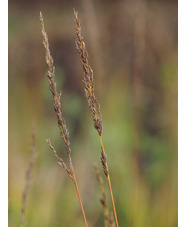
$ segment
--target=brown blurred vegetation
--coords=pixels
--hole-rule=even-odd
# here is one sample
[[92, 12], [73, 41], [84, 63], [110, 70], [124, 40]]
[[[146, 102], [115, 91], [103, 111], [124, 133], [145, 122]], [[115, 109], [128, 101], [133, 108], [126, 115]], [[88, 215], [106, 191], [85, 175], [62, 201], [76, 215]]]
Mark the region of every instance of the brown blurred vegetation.
[[93, 125], [90, 112], [84, 96], [81, 65], [75, 46], [75, 27], [73, 17], [73, 8], [77, 8], [81, 20], [82, 32], [88, 48], [90, 63], [95, 73], [96, 89], [96, 94], [101, 106], [101, 110], [103, 117], [103, 139], [110, 169], [113, 189], [120, 226], [131, 227], [157, 226], [162, 227], [177, 227], [177, 221], [177, 1], [133, 0], [102, 0], [41, 1], [9, 0], [9, 226], [19, 226], [21, 203], [21, 197], [25, 182], [25, 173], [28, 163], [31, 127], [34, 120], [37, 127], [36, 148], [39, 154], [33, 175], [33, 180], [30, 191], [28, 205], [26, 212], [27, 226], [78, 226], [83, 226], [83, 220], [74, 187], [62, 168], [58, 165], [54, 156], [44, 140], [49, 137], [59, 153], [64, 151], [64, 146], [58, 135], [58, 130], [51, 97], [46, 76], [46, 66], [39, 17], [39, 11], [43, 13], [46, 29], [49, 37], [50, 47], [56, 69], [57, 88], [63, 90], [62, 105], [70, 135], [73, 161], [87, 218], [90, 226], [103, 226], [104, 218], [102, 207], [99, 201], [101, 195], [92, 164], [96, 161], [100, 164], [100, 149], [99, 140]]

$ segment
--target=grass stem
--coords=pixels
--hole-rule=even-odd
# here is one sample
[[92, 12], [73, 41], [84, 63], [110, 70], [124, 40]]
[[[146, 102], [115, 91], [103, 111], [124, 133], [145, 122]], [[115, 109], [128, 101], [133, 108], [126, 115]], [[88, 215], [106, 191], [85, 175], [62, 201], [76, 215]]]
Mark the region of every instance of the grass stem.
[[88, 227], [88, 226], [84, 210], [82, 202], [79, 191], [77, 182], [74, 170], [72, 163], [71, 161], [71, 167], [72, 175], [73, 177], [76, 190], [80, 205], [84, 220], [85, 224], [86, 227]]
[[[116, 227], [119, 227], [117, 216], [115, 205], [114, 198], [112, 190], [111, 182], [110, 177], [108, 166], [107, 160], [106, 162], [106, 169], [108, 174], [107, 175], [107, 179], [109, 187], [110, 194], [113, 208], [114, 216], [116, 224]], [[105, 155], [105, 152], [102, 140], [102, 136], [100, 135], [99, 137], [101, 145], [102, 151]]]

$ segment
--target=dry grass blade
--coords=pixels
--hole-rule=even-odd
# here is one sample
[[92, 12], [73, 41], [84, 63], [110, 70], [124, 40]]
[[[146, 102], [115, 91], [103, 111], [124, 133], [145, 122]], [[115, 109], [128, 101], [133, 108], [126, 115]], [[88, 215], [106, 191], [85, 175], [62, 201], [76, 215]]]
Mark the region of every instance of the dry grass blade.
[[21, 226], [26, 226], [25, 217], [26, 206], [27, 206], [28, 195], [32, 180], [32, 175], [33, 169], [35, 162], [36, 157], [35, 154], [36, 136], [36, 131], [35, 127], [33, 127], [32, 132], [32, 140], [30, 150], [30, 154], [28, 167], [26, 173], [26, 183], [22, 196], [22, 204], [20, 220]]
[[88, 61], [88, 53], [81, 33], [81, 29], [80, 22], [78, 17], [78, 13], [74, 8], [74, 18], [76, 26], [76, 46], [78, 51], [80, 55], [81, 60], [84, 74], [83, 79], [83, 81], [85, 85], [85, 95], [87, 99], [89, 107], [90, 107], [92, 113], [92, 117], [94, 122], [94, 126], [97, 131], [98, 132], [101, 145], [101, 149], [102, 151], [101, 156], [101, 160], [103, 167], [104, 172], [107, 178], [107, 179], [109, 186], [110, 194], [112, 202], [114, 214], [116, 225], [117, 227], [119, 226], [117, 218], [117, 216], [114, 199], [112, 189], [111, 183], [108, 166], [103, 144], [102, 139], [102, 119], [100, 111], [100, 106], [96, 99], [94, 92], [95, 83], [94, 80], [93, 71]]
[[95, 162], [94, 166], [96, 173], [97, 179], [99, 183], [101, 192], [102, 194], [102, 199], [101, 197], [100, 201], [103, 207], [105, 219], [105, 227], [113, 227], [115, 226], [114, 221], [112, 216], [109, 212], [108, 206], [106, 200], [106, 195], [104, 187], [103, 180], [100, 173], [98, 165]]
[[73, 179], [75, 186], [80, 205], [84, 220], [86, 226], [88, 227], [85, 214], [83, 207], [82, 201], [81, 200], [77, 182], [71, 158], [71, 151], [69, 138], [69, 134], [66, 126], [66, 122], [62, 114], [61, 107], [61, 103], [60, 101], [62, 93], [60, 90], [60, 94], [57, 93], [55, 79], [55, 71], [54, 62], [52, 57], [50, 53], [48, 37], [46, 32], [45, 30], [43, 18], [41, 11], [40, 13], [40, 18], [42, 30], [43, 39], [43, 43], [46, 53], [46, 62], [48, 66], [48, 70], [47, 75], [49, 83], [49, 88], [53, 96], [54, 108], [57, 117], [57, 121], [58, 125], [60, 132], [59, 130], [60, 135], [63, 140], [65, 144], [66, 151], [68, 158], [69, 164], [67, 168], [67, 166], [61, 157], [58, 156], [56, 151], [49, 140], [47, 140], [47, 142], [49, 146], [54, 153], [57, 159], [59, 164], [64, 168], [70, 178]]

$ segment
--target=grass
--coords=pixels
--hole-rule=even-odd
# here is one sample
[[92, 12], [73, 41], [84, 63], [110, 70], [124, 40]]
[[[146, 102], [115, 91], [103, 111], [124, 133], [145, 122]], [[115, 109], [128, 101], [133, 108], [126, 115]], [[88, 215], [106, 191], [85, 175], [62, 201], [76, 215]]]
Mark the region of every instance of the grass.
[[40, 13], [40, 18], [42, 29], [43, 38], [43, 42], [46, 53], [46, 62], [48, 66], [48, 70], [47, 75], [49, 83], [49, 88], [53, 96], [54, 108], [57, 117], [57, 121], [59, 129], [60, 136], [64, 142], [68, 159], [68, 165], [64, 162], [62, 158], [58, 156], [56, 151], [54, 147], [52, 145], [49, 139], [47, 139], [47, 144], [48, 142], [49, 146], [54, 153], [57, 159], [59, 164], [64, 168], [68, 175], [73, 181], [75, 185], [75, 187], [80, 205], [83, 217], [85, 224], [85, 226], [88, 226], [84, 210], [79, 191], [74, 169], [72, 162], [70, 145], [69, 136], [68, 130], [66, 126], [66, 122], [62, 114], [61, 108], [61, 104], [60, 100], [61, 98], [62, 92], [60, 91], [59, 95], [56, 90], [55, 75], [55, 68], [53, 63], [54, 63], [53, 59], [50, 53], [49, 46], [48, 38], [47, 34], [45, 30], [43, 18], [41, 11]]
[[[136, 24], [136, 15], [133, 9], [136, 3], [124, 4], [107, 2], [94, 4], [100, 41], [99, 51], [92, 52], [94, 38], [89, 31], [93, 29], [90, 20], [89, 13], [82, 9], [81, 16], [82, 33], [89, 53], [89, 61], [94, 70], [95, 80], [95, 93], [101, 105], [101, 112], [103, 116], [103, 140], [109, 166], [118, 218], [120, 226], [132, 226], [136, 227], [151, 226], [177, 226], [177, 113], [175, 107], [177, 103], [177, 71], [176, 18], [172, 12], [176, 12], [176, 3], [171, 6], [172, 10], [160, 2], [147, 5], [146, 25], [142, 31]], [[26, 11], [17, 5], [17, 12], [13, 7], [10, 13], [12, 26], [10, 28], [9, 93], [9, 223], [11, 227], [20, 226], [21, 193], [25, 183], [23, 175], [27, 165], [25, 152], [29, 146], [29, 126], [35, 118], [37, 125], [37, 148], [40, 157], [36, 167], [36, 175], [29, 191], [29, 199], [26, 209], [26, 216], [27, 226], [84, 226], [83, 219], [73, 183], [65, 176], [66, 172], [57, 165], [55, 157], [43, 140], [49, 137], [59, 156], [60, 148], [64, 147], [59, 138], [55, 120], [55, 115], [47, 82], [47, 77], [43, 76], [46, 69], [41, 41], [40, 28], [38, 21], [39, 5], [34, 11], [32, 6]], [[72, 6], [58, 7], [54, 3], [55, 7], [41, 8], [48, 18], [47, 29], [52, 54], [55, 60], [57, 88], [63, 86], [62, 105], [63, 111], [70, 135], [73, 162], [89, 226], [103, 226], [104, 212], [98, 200], [101, 194], [95, 180], [94, 172], [90, 169], [93, 161], [99, 162], [100, 145], [97, 136], [97, 131], [93, 129], [89, 109], [86, 105], [86, 99], [82, 97], [81, 69], [79, 55], [75, 53], [73, 21], [72, 16]], [[106, 73], [103, 83], [99, 82], [101, 73], [97, 69], [98, 65], [94, 59], [95, 53], [101, 57], [104, 63], [102, 68]], [[139, 69], [137, 60], [141, 55], [141, 50], [144, 58], [142, 77], [139, 78], [134, 69]], [[107, 203], [108, 209], [112, 210], [106, 177], [101, 172], [104, 182]], [[79, 97], [80, 112], [76, 111], [76, 104], [68, 111], [68, 107], [76, 97]], [[142, 90], [140, 100], [134, 82], [140, 82]], [[145, 49], [140, 47], [139, 35], [145, 38]], [[140, 106], [140, 112], [135, 113], [135, 104]], [[171, 41], [171, 47], [164, 45], [166, 40]], [[62, 153], [63, 159], [67, 165], [66, 153]], [[17, 24], [20, 28], [11, 30]], [[60, 78], [64, 78], [64, 83], [60, 82]], [[76, 7], [81, 8], [79, 1]], [[167, 31], [167, 26], [173, 28]], [[136, 168], [139, 162], [141, 168]], [[64, 70], [62, 74], [58, 68]]]
[[100, 105], [97, 100], [94, 93], [95, 88], [95, 84], [93, 71], [89, 63], [88, 58], [88, 52], [81, 33], [81, 29], [80, 22], [78, 18], [78, 12], [74, 10], [74, 14], [76, 26], [76, 46], [78, 51], [80, 55], [81, 60], [84, 74], [83, 79], [84, 84], [85, 86], [85, 90], [84, 88], [86, 98], [88, 102], [88, 104], [92, 113], [92, 118], [94, 123], [94, 127], [97, 131], [99, 136], [101, 147], [101, 161], [103, 168], [103, 170], [107, 179], [112, 203], [115, 220], [116, 225], [117, 227], [119, 226], [117, 216], [115, 205], [114, 198], [112, 190], [111, 182], [108, 165], [107, 162], [107, 158], [103, 144], [102, 137], [102, 116], [100, 110]]
[[30, 154], [28, 166], [26, 173], [26, 182], [22, 195], [22, 205], [21, 210], [20, 221], [21, 227], [27, 226], [26, 225], [25, 214], [27, 203], [29, 191], [31, 186], [32, 178], [33, 167], [34, 167], [36, 156], [36, 130], [34, 126], [33, 125], [32, 134], [32, 141], [30, 149]]
[[[95, 96], [94, 91], [95, 90], [94, 83], [95, 85], [93, 71], [88, 61], [88, 53], [84, 42], [81, 33], [81, 29], [80, 22], [78, 18], [78, 13], [74, 10], [74, 16], [76, 27], [76, 46], [80, 56], [83, 68], [84, 73], [83, 80], [85, 87], [85, 95], [89, 106], [91, 111], [94, 124], [94, 128], [97, 130], [99, 137], [101, 145], [101, 161], [103, 168], [103, 170], [108, 182], [113, 209], [115, 221], [117, 227], [119, 226], [117, 216], [110, 178], [109, 170], [107, 162], [107, 156], [106, 156], [102, 140], [102, 118], [100, 110], [100, 106]], [[66, 164], [62, 158], [58, 156], [56, 150], [52, 145], [49, 139], [46, 140], [49, 146], [54, 153], [57, 159], [59, 164], [63, 167], [68, 175], [73, 181], [75, 185], [76, 190], [82, 213], [85, 224], [85, 226], [88, 226], [82, 202], [79, 191], [71, 156], [71, 151], [69, 138], [69, 134], [66, 126], [66, 122], [63, 116], [61, 108], [61, 101], [62, 91], [58, 94], [56, 89], [55, 76], [55, 72], [54, 61], [50, 53], [48, 37], [45, 30], [43, 18], [41, 11], [40, 14], [40, 19], [42, 30], [43, 40], [43, 44], [45, 49], [46, 55], [46, 62], [48, 66], [47, 75], [49, 83], [49, 88], [51, 92], [53, 97], [54, 109], [56, 114], [59, 131], [60, 136], [64, 142], [68, 159], [68, 164]], [[108, 218], [108, 215], [106, 215], [106, 208], [104, 205], [104, 211], [107, 222], [111, 223]], [[105, 206], [106, 204], [105, 200], [104, 202]], [[98, 179], [100, 180], [100, 176]]]

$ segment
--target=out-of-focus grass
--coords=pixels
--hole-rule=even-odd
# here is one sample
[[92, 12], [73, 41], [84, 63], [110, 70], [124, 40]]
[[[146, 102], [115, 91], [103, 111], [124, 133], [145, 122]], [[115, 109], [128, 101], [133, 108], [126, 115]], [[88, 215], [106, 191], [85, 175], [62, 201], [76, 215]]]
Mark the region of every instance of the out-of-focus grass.
[[[120, 226], [127, 226], [142, 227], [146, 226], [173, 227], [177, 226], [177, 14], [176, 9], [177, 3], [152, 2], [148, 7], [145, 35], [144, 66], [143, 75], [140, 82], [142, 86], [139, 113], [134, 112], [138, 104], [134, 95], [133, 59], [135, 55], [135, 50], [133, 44], [133, 18], [132, 9], [135, 4], [112, 1], [100, 3], [96, 1], [95, 6], [100, 34], [101, 49], [104, 66], [105, 75], [101, 84], [102, 93], [98, 91], [103, 118], [103, 139], [108, 160]], [[56, 75], [57, 87], [63, 90], [62, 104], [69, 131], [74, 165], [84, 206], [90, 226], [103, 226], [103, 212], [99, 200], [101, 196], [92, 165], [95, 161], [100, 163], [100, 147], [98, 137], [93, 127], [89, 110], [83, 94], [82, 75], [80, 61], [76, 52], [74, 43], [75, 35], [73, 20], [73, 12], [70, 5], [62, 1], [60, 9], [48, 3], [35, 5], [29, 9], [24, 7], [27, 3], [23, 1], [17, 1], [17, 6], [10, 1], [9, 8], [9, 226], [18, 226], [21, 206], [21, 197], [28, 160], [30, 141], [30, 132], [33, 120], [37, 127], [37, 140], [36, 149], [39, 154], [33, 174], [33, 180], [29, 195], [28, 206], [26, 212], [27, 226], [84, 226], [78, 202], [72, 182], [66, 176], [64, 171], [58, 165], [54, 156], [46, 144], [45, 139], [50, 138], [58, 152], [64, 152], [64, 146], [58, 135], [58, 130], [52, 104], [52, 99], [48, 88], [44, 55], [39, 20], [39, 11], [42, 10], [56, 67]], [[81, 4], [76, 2], [75, 8], [79, 9], [82, 26], [86, 25]], [[99, 75], [95, 74], [95, 81], [99, 81]], [[87, 40], [89, 49], [91, 40]], [[84, 38], [88, 37], [85, 31]], [[92, 66], [94, 70], [94, 62]]]

